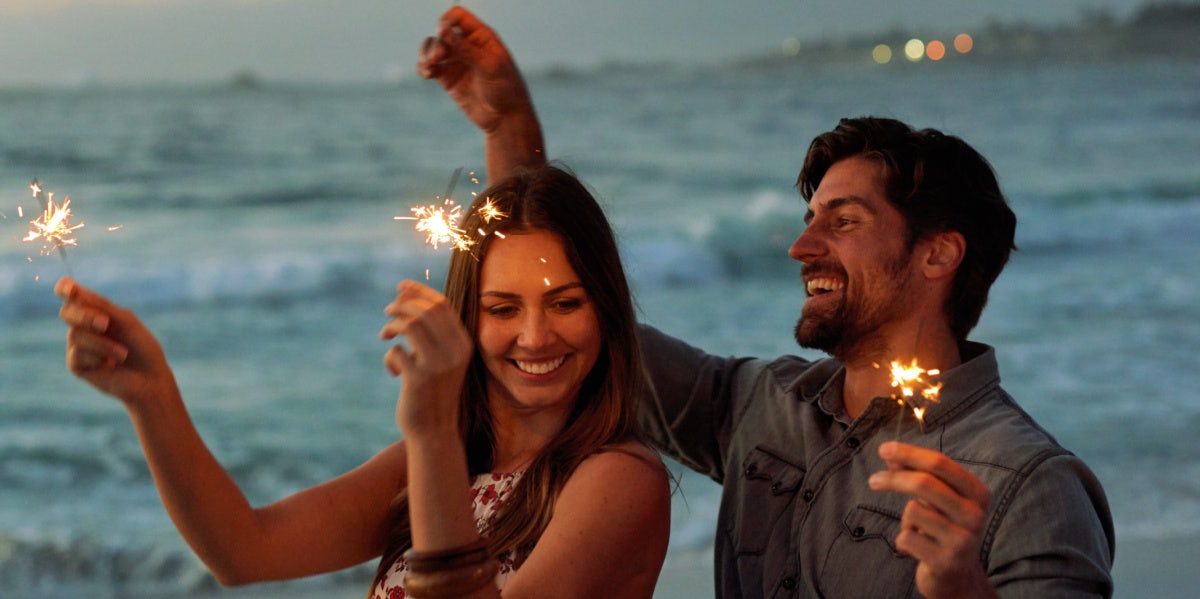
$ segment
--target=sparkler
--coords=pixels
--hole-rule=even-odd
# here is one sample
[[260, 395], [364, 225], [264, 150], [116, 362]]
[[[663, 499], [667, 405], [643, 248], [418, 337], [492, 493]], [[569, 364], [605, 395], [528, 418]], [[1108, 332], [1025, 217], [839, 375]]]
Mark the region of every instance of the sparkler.
[[474, 242], [467, 237], [465, 231], [458, 226], [462, 216], [461, 207], [455, 203], [451, 195], [461, 174], [462, 167], [458, 167], [452, 175], [441, 205], [433, 204], [425, 206], [415, 206], [410, 209], [415, 216], [409, 217], [395, 216], [393, 220], [415, 220], [415, 230], [426, 234], [426, 243], [436, 250], [440, 244], [450, 245], [456, 249], [468, 250]]
[[[410, 209], [414, 216], [394, 216], [393, 220], [415, 220], [415, 230], [426, 235], [425, 242], [436, 250], [441, 245], [446, 245], [456, 250], [469, 251], [478, 242], [459, 226], [463, 217], [462, 206], [457, 204], [451, 195], [462, 173], [462, 167], [458, 167], [453, 174], [440, 204], [421, 205], [415, 206]], [[507, 214], [499, 210], [489, 199], [476, 211], [485, 223], [504, 218]], [[488, 234], [481, 228], [476, 231], [482, 236]]]
[[915, 356], [910, 364], [906, 366], [895, 360], [890, 363], [891, 386], [899, 391], [893, 397], [901, 407], [898, 414], [896, 435], [898, 438], [905, 405], [910, 408], [923, 433], [924, 415], [929, 404], [938, 402], [942, 383], [933, 383], [926, 380], [926, 376], [936, 376], [940, 374], [940, 369], [926, 369], [920, 366]]
[[29, 242], [43, 239], [43, 247], [38, 254], [47, 255], [57, 250], [69, 274], [73, 274], [64, 248], [77, 245], [77, 240], [72, 236], [74, 231], [83, 227], [84, 223], [72, 225], [70, 221], [72, 214], [70, 207], [70, 198], [66, 197], [61, 205], [54, 202], [53, 192], [49, 192], [42, 198], [42, 189], [38, 181], [34, 180], [29, 187], [34, 198], [39, 200], [42, 206], [42, 214], [31, 222], [30, 230], [22, 241]]

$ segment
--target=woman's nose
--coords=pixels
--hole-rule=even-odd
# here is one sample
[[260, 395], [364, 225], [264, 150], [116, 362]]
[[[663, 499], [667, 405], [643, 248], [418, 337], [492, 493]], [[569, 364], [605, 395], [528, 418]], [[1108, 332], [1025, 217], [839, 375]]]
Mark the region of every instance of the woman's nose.
[[554, 338], [553, 330], [549, 319], [543, 311], [533, 310], [528, 312], [523, 324], [518, 343], [524, 348], [537, 348], [550, 344]]

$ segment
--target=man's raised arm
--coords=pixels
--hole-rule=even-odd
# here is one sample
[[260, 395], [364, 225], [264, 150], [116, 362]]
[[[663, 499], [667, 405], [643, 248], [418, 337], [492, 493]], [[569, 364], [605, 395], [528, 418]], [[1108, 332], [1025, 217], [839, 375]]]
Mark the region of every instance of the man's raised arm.
[[540, 166], [546, 162], [541, 128], [527, 88], [517, 67], [506, 47], [492, 29], [464, 8], [455, 5], [441, 16], [437, 35], [426, 39], [419, 50], [418, 73], [426, 79], [436, 79], [470, 119], [485, 133], [485, 164], [489, 184], [504, 178], [520, 167]]

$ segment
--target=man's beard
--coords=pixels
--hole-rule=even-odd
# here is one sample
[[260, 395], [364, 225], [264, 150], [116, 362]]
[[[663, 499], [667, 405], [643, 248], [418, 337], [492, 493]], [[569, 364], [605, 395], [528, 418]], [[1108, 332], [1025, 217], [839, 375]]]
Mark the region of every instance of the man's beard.
[[885, 274], [891, 283], [890, 288], [895, 291], [886, 296], [877, 297], [872, 301], [855, 292], [859, 287], [852, 287], [844, 271], [838, 268], [840, 279], [844, 281], [842, 302], [832, 314], [805, 317], [803, 311], [794, 328], [794, 337], [801, 347], [820, 350], [844, 362], [858, 356], [869, 355], [874, 349], [868, 345], [871, 335], [881, 327], [899, 316], [898, 312], [907, 309], [901, 305], [907, 295], [905, 275], [911, 255], [911, 251], [899, 256], [885, 268]]
[[797, 322], [794, 329], [794, 337], [799, 345], [806, 348], [820, 350], [836, 357], [839, 353], [837, 350], [842, 340], [847, 338], [849, 325], [845, 316], [847, 305], [844, 301], [835, 314], [830, 317], [822, 319], [810, 318], [806, 319], [802, 313]]

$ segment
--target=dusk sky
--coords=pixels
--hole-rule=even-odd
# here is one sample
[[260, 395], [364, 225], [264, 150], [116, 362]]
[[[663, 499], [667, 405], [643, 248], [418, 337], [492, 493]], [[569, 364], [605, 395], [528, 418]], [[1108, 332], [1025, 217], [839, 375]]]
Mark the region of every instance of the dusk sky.
[[[418, 42], [434, 30], [437, 17], [452, 4], [449, 0], [1, 0], [0, 5], [0, 86], [50, 84], [222, 80], [243, 69], [269, 80], [365, 81], [412, 76]], [[1070, 23], [1087, 11], [1107, 10], [1123, 18], [1146, 0], [728, 0], [610, 0], [583, 2], [539, 0], [470, 0], [462, 3], [494, 26], [526, 70], [553, 64], [586, 66], [610, 60], [710, 60], [775, 51], [787, 37], [807, 41], [886, 30], [896, 25], [952, 34], [995, 19], [1043, 24]]]

